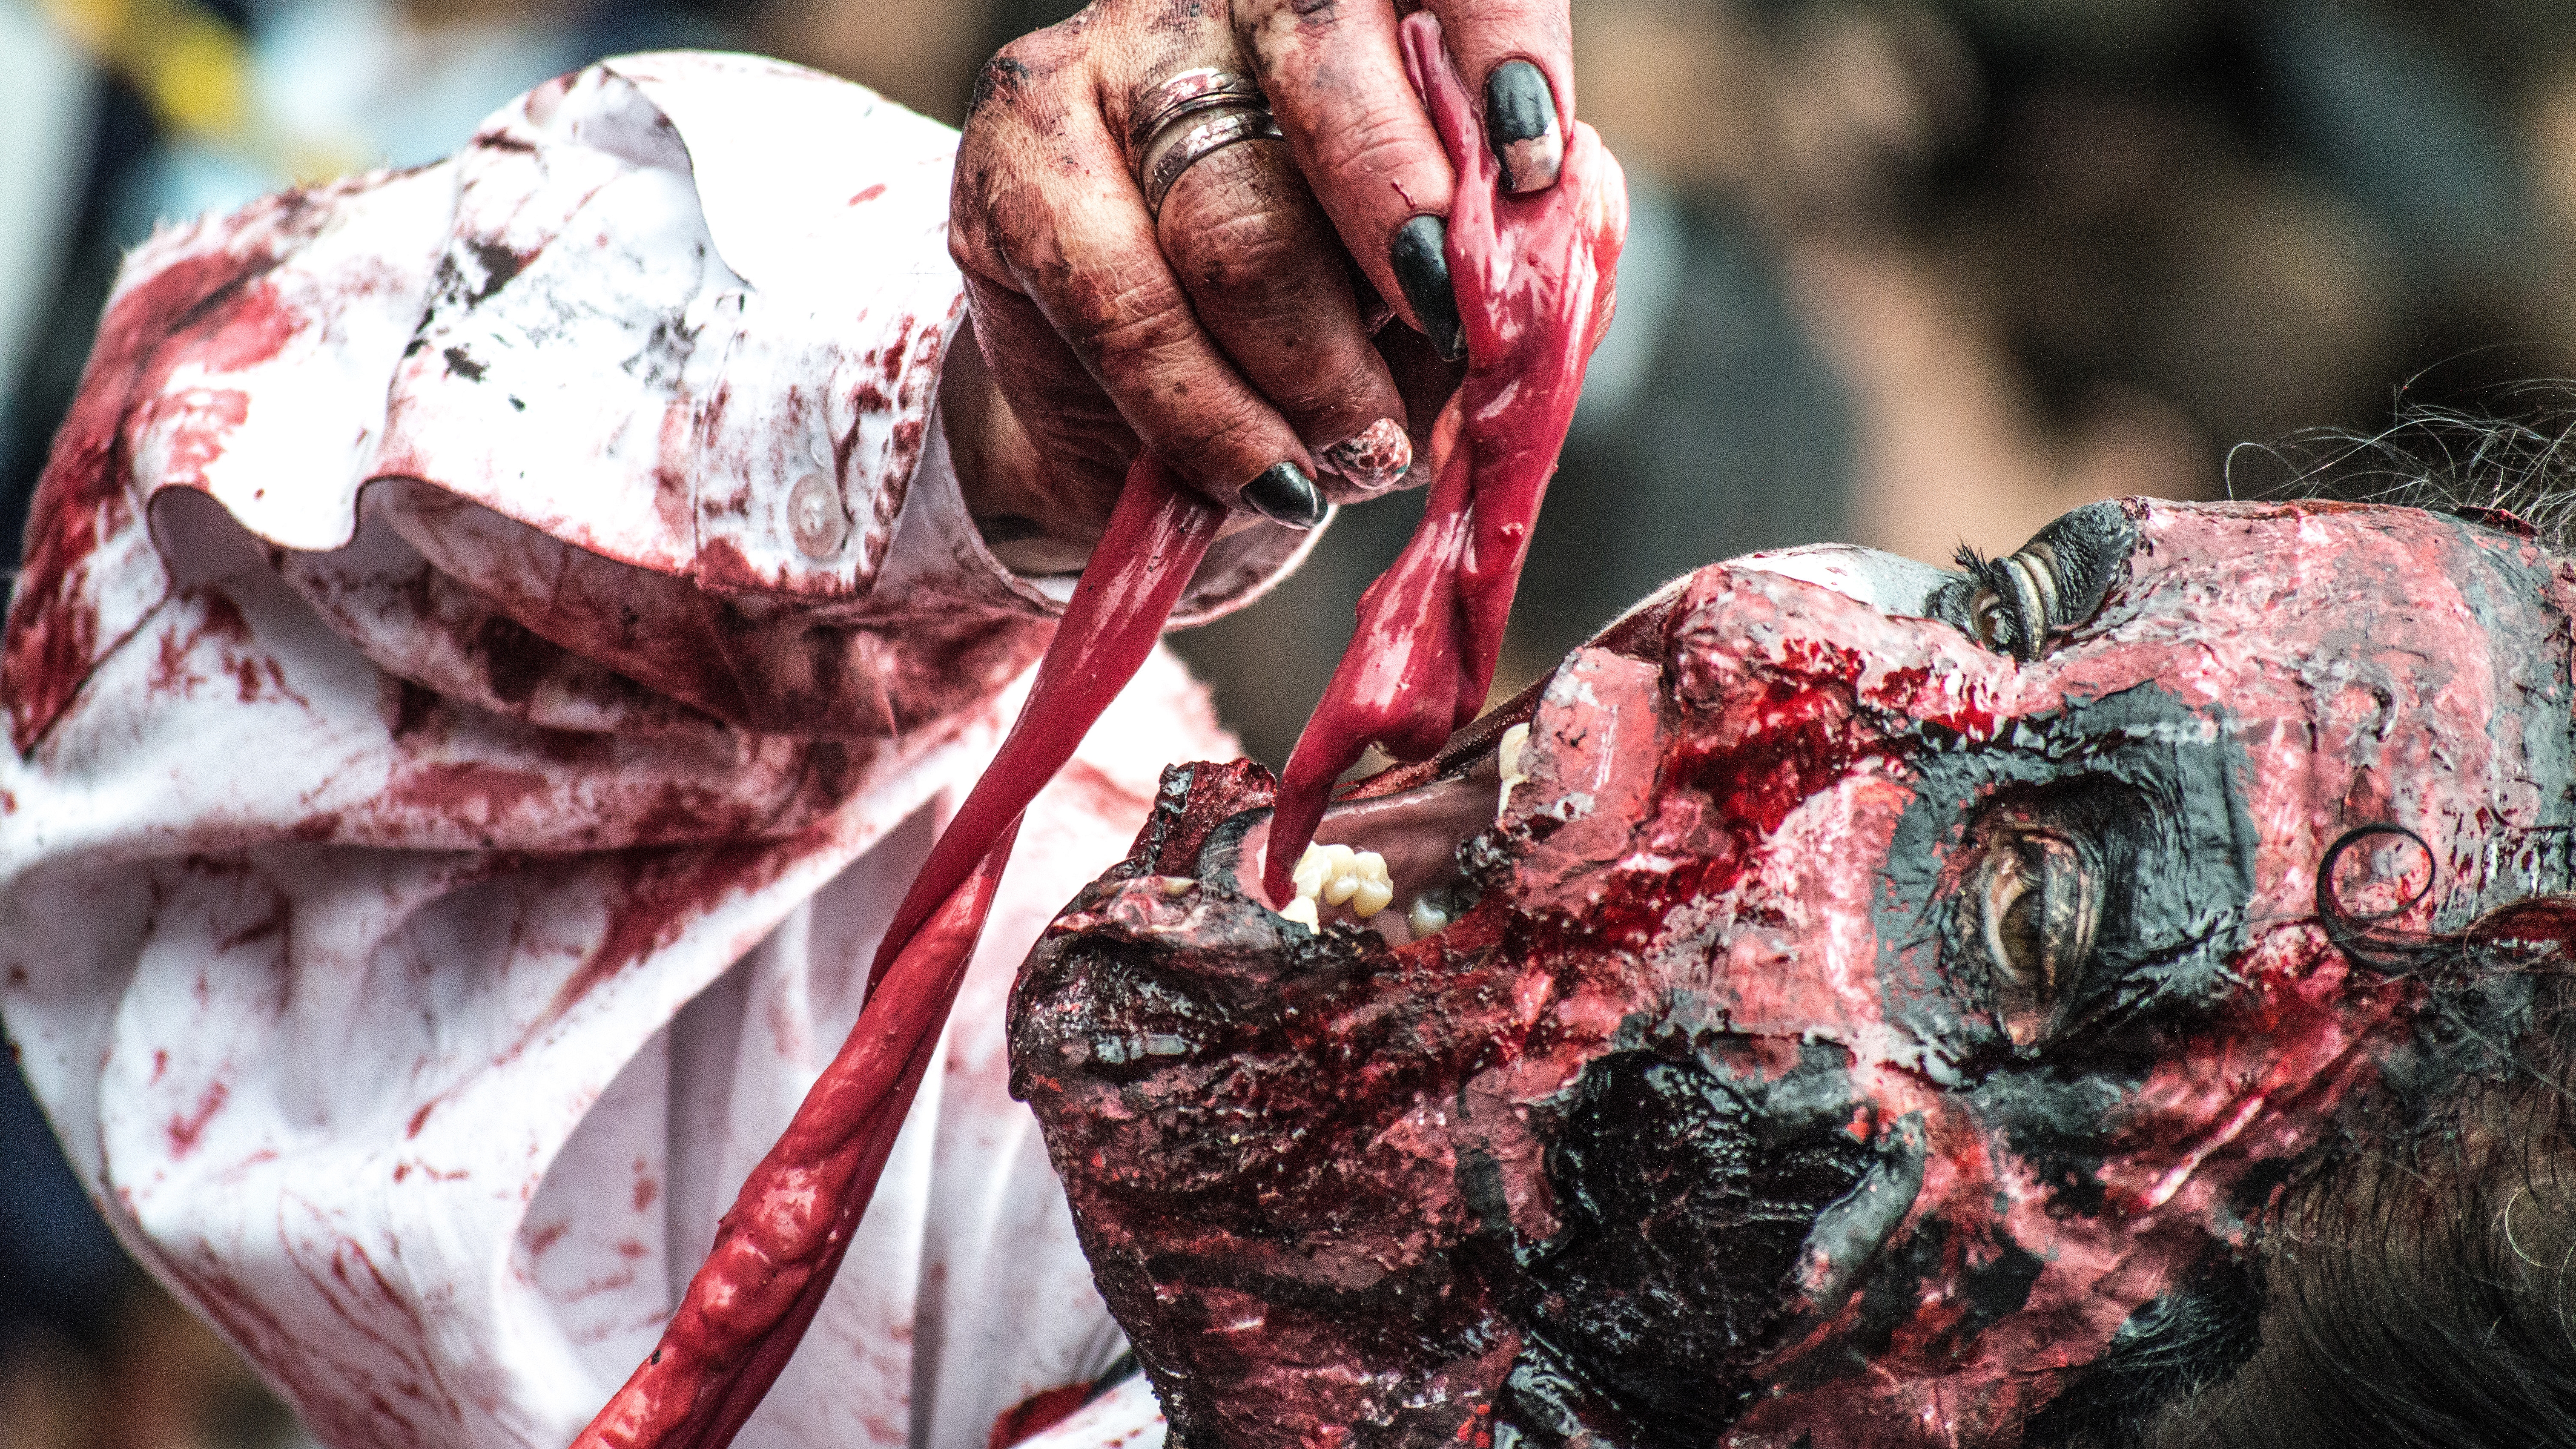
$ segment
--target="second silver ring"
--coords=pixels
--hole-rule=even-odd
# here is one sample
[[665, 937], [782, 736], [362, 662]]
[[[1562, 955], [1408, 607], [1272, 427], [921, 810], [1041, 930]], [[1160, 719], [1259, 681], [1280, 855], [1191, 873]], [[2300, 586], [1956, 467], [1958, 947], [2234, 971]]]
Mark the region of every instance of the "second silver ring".
[[1157, 218], [1171, 189], [1192, 165], [1241, 140], [1285, 139], [1258, 85], [1248, 77], [1208, 66], [1180, 72], [1157, 83], [1140, 100], [1130, 132], [1131, 156], [1149, 214]]

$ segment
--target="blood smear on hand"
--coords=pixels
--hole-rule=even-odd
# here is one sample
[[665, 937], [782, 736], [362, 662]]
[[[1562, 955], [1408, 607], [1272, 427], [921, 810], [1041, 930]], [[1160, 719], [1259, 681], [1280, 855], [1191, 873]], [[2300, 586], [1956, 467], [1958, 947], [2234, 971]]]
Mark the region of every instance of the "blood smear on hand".
[[1469, 373], [1434, 426], [1430, 455], [1433, 479], [1423, 519], [1397, 561], [1363, 595], [1352, 641], [1292, 753], [1280, 786], [1264, 859], [1263, 887], [1272, 903], [1288, 900], [1292, 870], [1320, 822], [1333, 784], [1373, 742], [1398, 761], [1423, 761], [1480, 712], [1490, 688], [1512, 599], [1546, 487], [1572, 417], [1586, 363], [1607, 324], [1627, 209], [1621, 172], [1590, 128], [1576, 124], [1556, 186], [1523, 196], [1505, 195], [1470, 93], [1442, 44], [1439, 23], [1426, 11], [1406, 18], [1400, 32], [1407, 67], [1461, 176], [1447, 228], [1447, 259], [1465, 326]]

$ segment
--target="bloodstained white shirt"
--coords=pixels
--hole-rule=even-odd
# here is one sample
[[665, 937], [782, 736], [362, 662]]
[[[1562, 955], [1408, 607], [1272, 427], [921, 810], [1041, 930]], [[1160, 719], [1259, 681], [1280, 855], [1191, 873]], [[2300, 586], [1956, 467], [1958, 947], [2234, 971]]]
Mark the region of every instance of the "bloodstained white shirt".
[[[944, 241], [952, 133], [838, 80], [741, 56], [654, 55], [596, 65], [513, 102], [452, 161], [286, 195], [155, 237], [129, 259], [31, 521], [0, 677], [13, 747], [0, 760], [0, 1013], [73, 1162], [127, 1245], [342, 1449], [564, 1445], [649, 1350], [741, 1182], [847, 1032], [883, 921], [1006, 725], [1070, 580], [1017, 577], [990, 556], [963, 508], [934, 407], [939, 366], [963, 309]], [[1011, 973], [1051, 911], [1125, 850], [1166, 761], [1233, 754], [1196, 684], [1158, 653], [1032, 810], [949, 1031], [828, 1302], [740, 1444], [984, 1449], [998, 1414], [1038, 1392], [1095, 1378], [1119, 1351], [1031, 1117], [1007, 1097], [1001, 1015]], [[1181, 605], [1184, 619], [1241, 604], [1289, 567], [1304, 537], [1264, 525], [1221, 542]], [[1151, 1394], [1134, 1379], [1035, 1441], [1055, 1449], [1159, 1441]]]

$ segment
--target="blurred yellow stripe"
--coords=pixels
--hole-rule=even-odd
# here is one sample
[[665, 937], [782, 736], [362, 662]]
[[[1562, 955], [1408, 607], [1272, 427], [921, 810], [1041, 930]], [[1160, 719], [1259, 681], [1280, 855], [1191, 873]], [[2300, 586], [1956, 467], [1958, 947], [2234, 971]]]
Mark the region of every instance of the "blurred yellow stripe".
[[251, 126], [245, 48], [240, 34], [210, 10], [189, 0], [42, 0], [44, 11], [74, 41], [144, 93], [163, 122], [175, 130], [206, 139], [236, 143], [246, 140]]

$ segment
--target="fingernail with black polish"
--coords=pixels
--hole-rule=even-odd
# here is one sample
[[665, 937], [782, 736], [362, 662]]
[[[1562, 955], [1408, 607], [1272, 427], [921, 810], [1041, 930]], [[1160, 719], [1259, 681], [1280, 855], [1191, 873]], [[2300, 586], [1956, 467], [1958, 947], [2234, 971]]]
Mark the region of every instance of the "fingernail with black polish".
[[1311, 478], [1294, 462], [1282, 461], [1269, 468], [1241, 489], [1240, 500], [1274, 521], [1296, 529], [1311, 529], [1323, 520], [1325, 510], [1324, 500]]
[[1486, 83], [1486, 128], [1501, 169], [1504, 189], [1514, 194], [1542, 190], [1556, 182], [1563, 160], [1563, 140], [1553, 97], [1543, 73], [1528, 60], [1511, 60], [1495, 67]]
[[1462, 321], [1445, 258], [1445, 221], [1435, 215], [1414, 216], [1399, 228], [1391, 244], [1391, 265], [1397, 280], [1429, 340], [1445, 360], [1456, 362], [1466, 355]]

